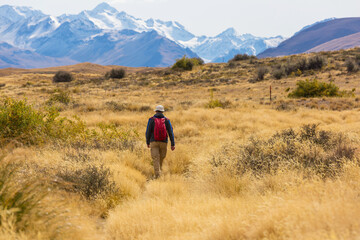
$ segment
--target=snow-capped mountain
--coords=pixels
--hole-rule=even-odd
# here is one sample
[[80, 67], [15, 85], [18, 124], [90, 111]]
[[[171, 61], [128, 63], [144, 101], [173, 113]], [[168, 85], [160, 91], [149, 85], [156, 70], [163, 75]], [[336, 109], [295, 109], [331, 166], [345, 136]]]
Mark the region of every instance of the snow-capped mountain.
[[[172, 22], [165, 23], [158, 20], [145, 22], [121, 12], [104, 3], [99, 5], [93, 11], [84, 11], [77, 15], [63, 15], [59, 17], [54, 17], [28, 7], [15, 7], [6, 5], [0, 7], [0, 41], [7, 43], [27, 51], [28, 55], [35, 54], [59, 59], [59, 61], [48, 61], [54, 63], [64, 63], [63, 58], [71, 59], [71, 63], [76, 61], [91, 62], [102, 64], [108, 64], [132, 66], [136, 67], [141, 66], [169, 66], [184, 55], [191, 57], [199, 57], [189, 49], [178, 44], [157, 33], [161, 32], [172, 33], [176, 36], [176, 30], [172, 30]], [[19, 64], [19, 67], [33, 67], [33, 65]], [[151, 30], [155, 27], [158, 31]], [[128, 30], [133, 28], [137, 31]], [[15, 64], [8, 65], [13, 67]]]
[[241, 53], [245, 53], [249, 55], [256, 55], [261, 52], [271, 47], [275, 47], [279, 45], [286, 38], [279, 36], [271, 38], [266, 38], [256, 37], [250, 34], [243, 34], [241, 35], [236, 32], [234, 28], [229, 28], [220, 34], [214, 37], [208, 37], [196, 38], [186, 42], [180, 41], [181, 44], [188, 47], [195, 52], [204, 59], [209, 62], [222, 62], [227, 61], [237, 54]]
[[86, 10], [77, 15], [62, 15], [59, 19], [60, 22], [78, 19], [93, 22], [97, 28], [110, 31], [129, 29], [139, 32], [148, 31], [154, 31], [184, 47], [187, 47], [209, 62], [219, 59], [228, 59], [227, 55], [234, 53], [245, 53], [255, 55], [265, 50], [270, 47], [276, 47], [286, 39], [280, 36], [272, 38], [262, 38], [253, 36], [249, 34], [239, 35], [232, 27], [217, 36], [213, 37], [208, 37], [204, 36], [198, 37], [186, 30], [184, 26], [174, 21], [165, 21], [150, 19], [144, 20], [131, 16], [124, 12], [120, 12], [106, 3], [102, 3], [92, 10]]
[[[42, 55], [57, 58], [69, 57], [76, 61], [91, 61], [102, 64], [122, 64], [128, 66], [169, 66], [177, 59], [185, 55], [192, 57], [200, 56], [207, 61], [226, 61], [238, 53], [256, 54], [270, 47], [275, 47], [285, 39], [280, 36], [273, 38], [261, 38], [246, 34], [241, 35], [236, 33], [234, 29], [229, 29], [214, 37], [196, 36], [188, 31], [180, 23], [173, 21], [166, 21], [150, 19], [146, 20], [136, 18], [124, 12], [120, 12], [106, 3], [101, 3], [92, 10], [85, 10], [78, 14], [54, 17], [28, 7], [0, 6], [0, 42], [5, 42], [21, 49], [30, 50]], [[114, 61], [104, 56], [112, 51], [131, 62], [124, 61], [113, 55]], [[145, 40], [156, 45], [151, 46], [142, 40]], [[140, 44], [134, 48], [134, 43]], [[145, 55], [147, 60], [141, 60]], [[153, 49], [159, 51], [154, 53]]]

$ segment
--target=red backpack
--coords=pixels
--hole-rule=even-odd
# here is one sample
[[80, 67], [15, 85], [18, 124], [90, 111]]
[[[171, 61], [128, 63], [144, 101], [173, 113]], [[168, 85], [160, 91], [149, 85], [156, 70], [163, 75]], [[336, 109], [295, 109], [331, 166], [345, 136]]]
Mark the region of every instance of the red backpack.
[[167, 132], [165, 122], [166, 118], [153, 118], [154, 122], [155, 122], [154, 133], [154, 140], [157, 141], [165, 141], [167, 137]]

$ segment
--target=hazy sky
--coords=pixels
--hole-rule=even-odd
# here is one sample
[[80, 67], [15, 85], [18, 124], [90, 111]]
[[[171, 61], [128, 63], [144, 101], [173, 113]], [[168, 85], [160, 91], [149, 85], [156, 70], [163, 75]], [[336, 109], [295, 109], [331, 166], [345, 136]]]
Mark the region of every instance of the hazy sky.
[[152, 0], [0, 0], [0, 5], [8, 4], [19, 6], [29, 6], [41, 10], [45, 13], [57, 16], [66, 13], [78, 13], [83, 10], [92, 9], [98, 4], [102, 2], [107, 2], [120, 11], [124, 11], [133, 16], [146, 19], [151, 18], [166, 20], [175, 20], [185, 26], [188, 30], [196, 35], [204, 35], [213, 36], [218, 34], [228, 28], [233, 27], [240, 33], [250, 33], [256, 36], [266, 37], [271, 36], [281, 35], [289, 37], [306, 25], [328, 18], [335, 17], [339, 18], [344, 17], [360, 17], [360, 0], [245, 0]]

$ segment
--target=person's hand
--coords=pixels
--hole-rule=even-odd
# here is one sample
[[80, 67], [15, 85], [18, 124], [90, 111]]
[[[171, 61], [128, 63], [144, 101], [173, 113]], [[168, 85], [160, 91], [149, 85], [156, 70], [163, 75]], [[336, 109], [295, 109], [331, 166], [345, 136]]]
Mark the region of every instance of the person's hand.
[[175, 146], [171, 146], [171, 150], [174, 151], [175, 150]]
[[150, 145], [147, 145], [148, 148], [150, 148]]

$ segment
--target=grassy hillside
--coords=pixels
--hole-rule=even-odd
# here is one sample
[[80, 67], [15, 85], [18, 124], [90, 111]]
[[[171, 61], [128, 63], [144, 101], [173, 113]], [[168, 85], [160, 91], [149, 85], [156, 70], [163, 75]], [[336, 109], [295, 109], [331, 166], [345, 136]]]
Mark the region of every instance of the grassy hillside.
[[[113, 67], [85, 64], [54, 69], [17, 70], [7, 69], [0, 71], [1, 94], [0, 115], [2, 155], [0, 165], [0, 239], [317, 239], [354, 239], [360, 236], [358, 216], [360, 212], [358, 197], [360, 183], [359, 150], [360, 139], [359, 74], [356, 70], [349, 71], [348, 61], [358, 64], [360, 49], [265, 59], [250, 59], [221, 64], [207, 64], [195, 67], [192, 71], [176, 71], [169, 69], [127, 69], [125, 79], [106, 79], [103, 75]], [[157, 180], [152, 180], [153, 170], [149, 151], [146, 147], [144, 136], [147, 122], [157, 104], [163, 104], [174, 128], [177, 149], [165, 158], [164, 176]], [[288, 94], [296, 88], [298, 81], [307, 79], [334, 84], [347, 93], [343, 97], [289, 98]], [[57, 70], [67, 70], [73, 73], [75, 80], [68, 83], [53, 83], [52, 78]], [[299, 62], [316, 56], [325, 60], [320, 68], [305, 67], [301, 72]], [[284, 71], [279, 78], [275, 71]], [[270, 85], [272, 89], [272, 101], [270, 101]], [[259, 72], [266, 72], [262, 79]]]

